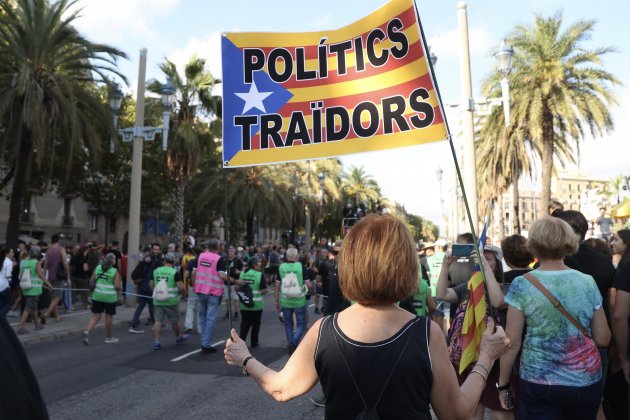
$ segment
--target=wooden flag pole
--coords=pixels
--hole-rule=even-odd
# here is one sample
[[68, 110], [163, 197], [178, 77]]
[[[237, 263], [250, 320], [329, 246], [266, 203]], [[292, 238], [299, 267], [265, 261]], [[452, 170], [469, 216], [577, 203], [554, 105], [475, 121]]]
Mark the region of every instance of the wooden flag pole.
[[229, 228], [228, 205], [228, 197], [227, 168], [223, 168], [224, 194], [224, 230], [225, 234], [227, 257], [226, 255], [227, 265], [226, 271], [227, 275], [227, 294], [226, 301], [228, 313], [229, 332], [228, 334], [231, 339], [231, 331], [233, 327], [232, 300], [231, 301], [232, 291], [230, 273], [229, 248], [230, 244], [229, 237]]

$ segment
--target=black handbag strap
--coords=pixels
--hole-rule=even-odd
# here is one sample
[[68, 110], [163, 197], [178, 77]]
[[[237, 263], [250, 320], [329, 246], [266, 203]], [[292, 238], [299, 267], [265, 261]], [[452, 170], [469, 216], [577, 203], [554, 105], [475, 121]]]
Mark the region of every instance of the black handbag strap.
[[[363, 404], [365, 409], [371, 408], [367, 404], [364, 397], [354, 376], [346, 358], [342, 350], [337, 337], [337, 333], [334, 327], [337, 317], [336, 313], [333, 322], [333, 336], [339, 352], [355, 387]], [[403, 347], [399, 353], [390, 371], [376, 402], [372, 408], [376, 409], [389, 383], [392, 376], [408, 345], [413, 334], [413, 330], [408, 334]], [[418, 322], [416, 319], [410, 328], [414, 328]]]

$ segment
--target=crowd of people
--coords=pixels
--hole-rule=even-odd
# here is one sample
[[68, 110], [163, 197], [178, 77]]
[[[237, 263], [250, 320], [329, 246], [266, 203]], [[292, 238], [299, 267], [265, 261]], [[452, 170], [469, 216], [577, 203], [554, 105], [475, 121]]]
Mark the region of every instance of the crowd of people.
[[[105, 312], [105, 343], [117, 343], [111, 332], [116, 308], [133, 295], [138, 303], [128, 333], [144, 334], [141, 317], [146, 307], [149, 313], [145, 325], [152, 325], [152, 349], [161, 350], [164, 326], [170, 325], [176, 345], [186, 342], [197, 332], [202, 354], [217, 353], [212, 337], [223, 305], [225, 318], [241, 321], [239, 331], [233, 330], [224, 351], [228, 363], [239, 366], [277, 400], [285, 401], [306, 393], [319, 381], [324, 395], [311, 401], [325, 408], [328, 418], [354, 417], [361, 412], [389, 418], [430, 418], [429, 405], [438, 417], [482, 419], [487, 408], [495, 419], [629, 418], [630, 348], [630, 229], [621, 229], [602, 238], [586, 238], [591, 225], [579, 211], [554, 209], [550, 216], [534, 222], [527, 236], [513, 235], [477, 251], [472, 233], [461, 234], [451, 247], [443, 240], [417, 246], [404, 223], [389, 215], [367, 215], [350, 227], [344, 241], [317, 244], [307, 251], [292, 245], [235, 246], [211, 239], [202, 244], [192, 235], [185, 237], [181, 252], [177, 245], [153, 243], [143, 249], [131, 273], [134, 293], [125, 293], [127, 259], [115, 241], [110, 246], [87, 244], [66, 250], [54, 234], [50, 245], [42, 243], [2, 250], [0, 280], [0, 316], [20, 316], [18, 334], [26, 333], [29, 320], [37, 331], [49, 320], [62, 321], [61, 310], [74, 311], [75, 300], [93, 312], [82, 338], [88, 346], [93, 328]], [[249, 352], [260, 345], [264, 296], [270, 294], [284, 328], [289, 362], [279, 373], [265, 367]], [[460, 365], [466, 335], [463, 328], [471, 295], [470, 278], [482, 268], [484, 273], [488, 309], [485, 332], [474, 364]], [[474, 249], [469, 255], [458, 254], [463, 245]], [[180, 323], [180, 310], [185, 302], [185, 315]], [[309, 323], [310, 313], [317, 319]]]
[[[242, 338], [234, 330], [225, 350], [226, 362], [240, 367], [257, 381], [262, 389], [280, 401], [286, 401], [308, 392], [320, 381], [324, 395], [313, 402], [326, 408], [326, 418], [352, 418], [375, 413], [382, 418], [429, 418], [429, 404], [438, 417], [483, 419], [485, 409], [491, 409], [494, 419], [628, 419], [629, 413], [630, 230], [624, 228], [600, 238], [585, 238], [592, 226], [579, 211], [556, 209], [548, 216], [534, 222], [526, 238], [518, 234], [506, 238], [497, 246], [489, 245], [469, 256], [455, 257], [445, 241], [427, 244], [414, 251], [405, 226], [391, 216], [368, 216], [350, 229], [338, 254], [338, 286], [345, 304], [328, 310], [309, 330], [283, 369], [277, 372], [266, 367], [252, 356]], [[464, 342], [462, 329], [471, 291], [469, 279], [483, 265], [488, 301], [492, 306], [476, 363], [460, 367]], [[455, 244], [473, 244], [472, 234], [459, 235]], [[411, 249], [415, 258], [406, 258]]]

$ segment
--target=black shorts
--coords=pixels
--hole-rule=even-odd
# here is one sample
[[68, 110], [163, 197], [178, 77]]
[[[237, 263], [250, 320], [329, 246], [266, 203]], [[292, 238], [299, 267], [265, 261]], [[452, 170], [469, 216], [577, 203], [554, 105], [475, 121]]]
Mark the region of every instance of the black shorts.
[[111, 303], [107, 303], [94, 300], [92, 302], [92, 307], [91, 309], [92, 313], [99, 314], [104, 312], [108, 315], [112, 315], [112, 316], [116, 314], [116, 304], [115, 302]]

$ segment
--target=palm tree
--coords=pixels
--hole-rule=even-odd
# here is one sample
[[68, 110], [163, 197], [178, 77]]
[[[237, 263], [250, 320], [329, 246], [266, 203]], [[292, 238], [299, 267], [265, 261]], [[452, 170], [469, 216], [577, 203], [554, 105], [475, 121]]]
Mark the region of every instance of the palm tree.
[[533, 26], [517, 26], [506, 39], [515, 49], [514, 68], [510, 76], [512, 111], [512, 120], [526, 131], [526, 136], [540, 151], [542, 166], [542, 204], [539, 210], [541, 217], [546, 213], [546, 205], [550, 199], [552, 173], [554, 168], [554, 158], [558, 153], [558, 147], [569, 150], [572, 142], [576, 146], [584, 136], [586, 128], [595, 136], [612, 129], [613, 123], [609, 110], [610, 106], [617, 103], [610, 87], [620, 83], [615, 76], [601, 68], [603, 55], [612, 52], [612, 48], [587, 49], [582, 44], [590, 37], [595, 21], [578, 21], [561, 32], [562, 14], [557, 14], [549, 18], [536, 16]]
[[[198, 119], [204, 112], [213, 117], [213, 127], [218, 126], [217, 121], [221, 116], [221, 102], [220, 97], [212, 95], [212, 89], [220, 80], [215, 79], [205, 67], [205, 59], [197, 57], [193, 55], [185, 66], [183, 79], [178, 72], [176, 65], [167, 59], [159, 66], [164, 74], [171, 79], [176, 91], [176, 99], [173, 110], [175, 117], [172, 121], [172, 130], [174, 134], [169, 143], [166, 156], [168, 170], [176, 185], [172, 198], [174, 209], [173, 233], [171, 239], [175, 244], [181, 244], [184, 227], [184, 205], [186, 189], [190, 178], [198, 171], [200, 152], [203, 146], [201, 132], [205, 131], [201, 127], [204, 123]], [[161, 88], [160, 83], [156, 82], [149, 87], [153, 92], [159, 92]], [[212, 140], [208, 136], [204, 136], [206, 141]]]
[[381, 196], [380, 188], [376, 180], [370, 175], [368, 175], [362, 167], [350, 166], [350, 168], [342, 174], [342, 190], [347, 197], [354, 199], [355, 206], [359, 207], [360, 203], [367, 202], [376, 202], [380, 200]]
[[79, 12], [69, 11], [76, 2], [71, 0], [59, 0], [53, 3], [46, 0], [0, 0], [0, 124], [5, 128], [1, 143], [15, 155], [13, 184], [11, 189], [10, 210], [6, 239], [8, 246], [16, 246], [19, 233], [19, 220], [22, 195], [28, 185], [27, 167], [35, 156], [37, 164], [55, 159], [55, 152], [62, 145], [66, 153], [68, 169], [75, 150], [86, 146], [94, 160], [99, 156], [99, 126], [113, 130], [110, 112], [93, 89], [96, 83], [106, 81], [108, 76], [116, 75], [124, 79], [116, 67], [116, 60], [126, 55], [117, 49], [103, 44], [92, 43], [85, 38], [72, 26]]

